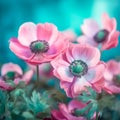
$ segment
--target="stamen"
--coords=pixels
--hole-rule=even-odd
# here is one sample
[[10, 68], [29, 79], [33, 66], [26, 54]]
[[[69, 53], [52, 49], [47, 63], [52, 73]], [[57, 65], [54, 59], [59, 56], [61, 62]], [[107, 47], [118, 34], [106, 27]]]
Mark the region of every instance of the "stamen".
[[104, 29], [99, 31], [95, 34], [94, 39], [97, 43], [101, 43], [106, 40], [109, 34], [110, 33], [106, 30]]
[[48, 42], [44, 40], [38, 40], [31, 42], [30, 47], [30, 48], [33, 53], [44, 53], [48, 51], [49, 47]]
[[86, 74], [88, 70], [88, 67], [86, 63], [81, 60], [74, 60], [69, 67], [69, 69], [72, 74], [77, 77], [80, 77]]

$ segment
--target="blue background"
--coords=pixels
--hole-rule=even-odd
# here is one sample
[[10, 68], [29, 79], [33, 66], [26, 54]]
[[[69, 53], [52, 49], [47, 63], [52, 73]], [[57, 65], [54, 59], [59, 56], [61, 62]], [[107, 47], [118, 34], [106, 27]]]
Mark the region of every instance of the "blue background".
[[[70, 28], [72, 28], [79, 36], [80, 32], [80, 26], [85, 18], [90, 18], [90, 17], [94, 18], [100, 22], [101, 18], [101, 14], [106, 11], [111, 17], [115, 17], [117, 20], [118, 24], [117, 29], [120, 30], [120, 0], [0, 0], [0, 64], [2, 64], [10, 61], [16, 63], [20, 64], [23, 66], [26, 64], [9, 50], [9, 39], [12, 37], [17, 37], [17, 34], [19, 26], [25, 22], [31, 21], [36, 23], [40, 22], [44, 23], [45, 22], [50, 22], [55, 24], [58, 28], [60, 31]], [[114, 48], [110, 50], [104, 51], [102, 55], [102, 59], [106, 61], [107, 60], [114, 58], [120, 54], [120, 45], [116, 48]]]

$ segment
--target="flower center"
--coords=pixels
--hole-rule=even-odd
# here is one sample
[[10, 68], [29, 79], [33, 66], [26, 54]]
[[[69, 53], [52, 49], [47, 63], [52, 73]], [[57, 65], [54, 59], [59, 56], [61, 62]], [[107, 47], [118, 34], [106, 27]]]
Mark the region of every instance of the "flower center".
[[113, 82], [116, 86], [120, 87], [120, 75], [116, 75], [118, 76], [114, 76], [113, 81]]
[[13, 80], [18, 77], [20, 77], [22, 76], [17, 73], [13, 71], [10, 71], [6, 73], [3, 77], [4, 80]]
[[106, 40], [109, 34], [110, 33], [106, 30], [104, 29], [99, 31], [95, 34], [94, 39], [97, 43], [101, 43]]
[[30, 47], [30, 48], [33, 53], [43, 53], [48, 51], [49, 47], [48, 42], [44, 40], [38, 40], [31, 42]]
[[88, 67], [86, 63], [81, 60], [74, 60], [69, 67], [69, 69], [72, 74], [77, 77], [80, 77], [86, 74], [88, 70]]
[[16, 73], [12, 71], [9, 71], [9, 73], [8, 71], [4, 77], [5, 80], [13, 80], [15, 77]]

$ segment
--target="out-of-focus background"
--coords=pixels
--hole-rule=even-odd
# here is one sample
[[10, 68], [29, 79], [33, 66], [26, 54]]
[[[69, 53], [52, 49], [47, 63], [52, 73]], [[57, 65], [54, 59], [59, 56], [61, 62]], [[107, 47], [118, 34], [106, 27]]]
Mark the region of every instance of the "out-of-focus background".
[[[89, 18], [91, 17], [99, 21], [100, 23], [101, 18], [101, 14], [104, 12], [108, 13], [111, 17], [115, 17], [117, 21], [118, 24], [117, 29], [120, 30], [120, 0], [0, 0], [0, 64], [1, 64], [12, 61], [11, 62], [22, 64], [20, 65], [23, 66], [25, 65], [25, 63], [14, 55], [9, 49], [9, 39], [12, 37], [17, 37], [17, 34], [19, 26], [25, 22], [31, 21], [37, 23], [42, 22], [40, 23], [49, 22], [54, 23], [58, 28], [60, 31], [70, 28], [72, 28], [79, 36], [80, 32], [80, 26], [85, 18]], [[102, 57], [105, 61], [114, 58], [119, 55], [120, 45], [116, 48], [114, 48], [110, 50], [103, 52]]]

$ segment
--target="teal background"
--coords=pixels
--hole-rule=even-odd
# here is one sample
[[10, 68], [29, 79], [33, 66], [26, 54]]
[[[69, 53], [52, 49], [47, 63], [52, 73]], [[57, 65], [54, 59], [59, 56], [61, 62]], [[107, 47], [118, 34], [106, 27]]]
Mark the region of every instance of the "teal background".
[[[90, 18], [90, 17], [94, 18], [100, 22], [101, 15], [103, 12], [107, 12], [111, 17], [115, 17], [118, 23], [117, 29], [120, 30], [120, 0], [0, 0], [0, 64], [1, 64], [12, 61], [11, 62], [22, 64], [20, 65], [24, 66], [26, 64], [25, 63], [14, 55], [9, 49], [9, 39], [12, 37], [17, 37], [17, 34], [19, 26], [25, 22], [31, 21], [36, 23], [40, 22], [44, 23], [45, 22], [50, 22], [55, 24], [58, 28], [60, 31], [70, 28], [72, 28], [79, 36], [80, 32], [80, 26], [85, 18]], [[115, 58], [116, 56], [120, 56], [120, 44], [118, 47], [110, 50], [104, 51], [102, 55], [102, 59], [106, 61], [107, 60]]]

